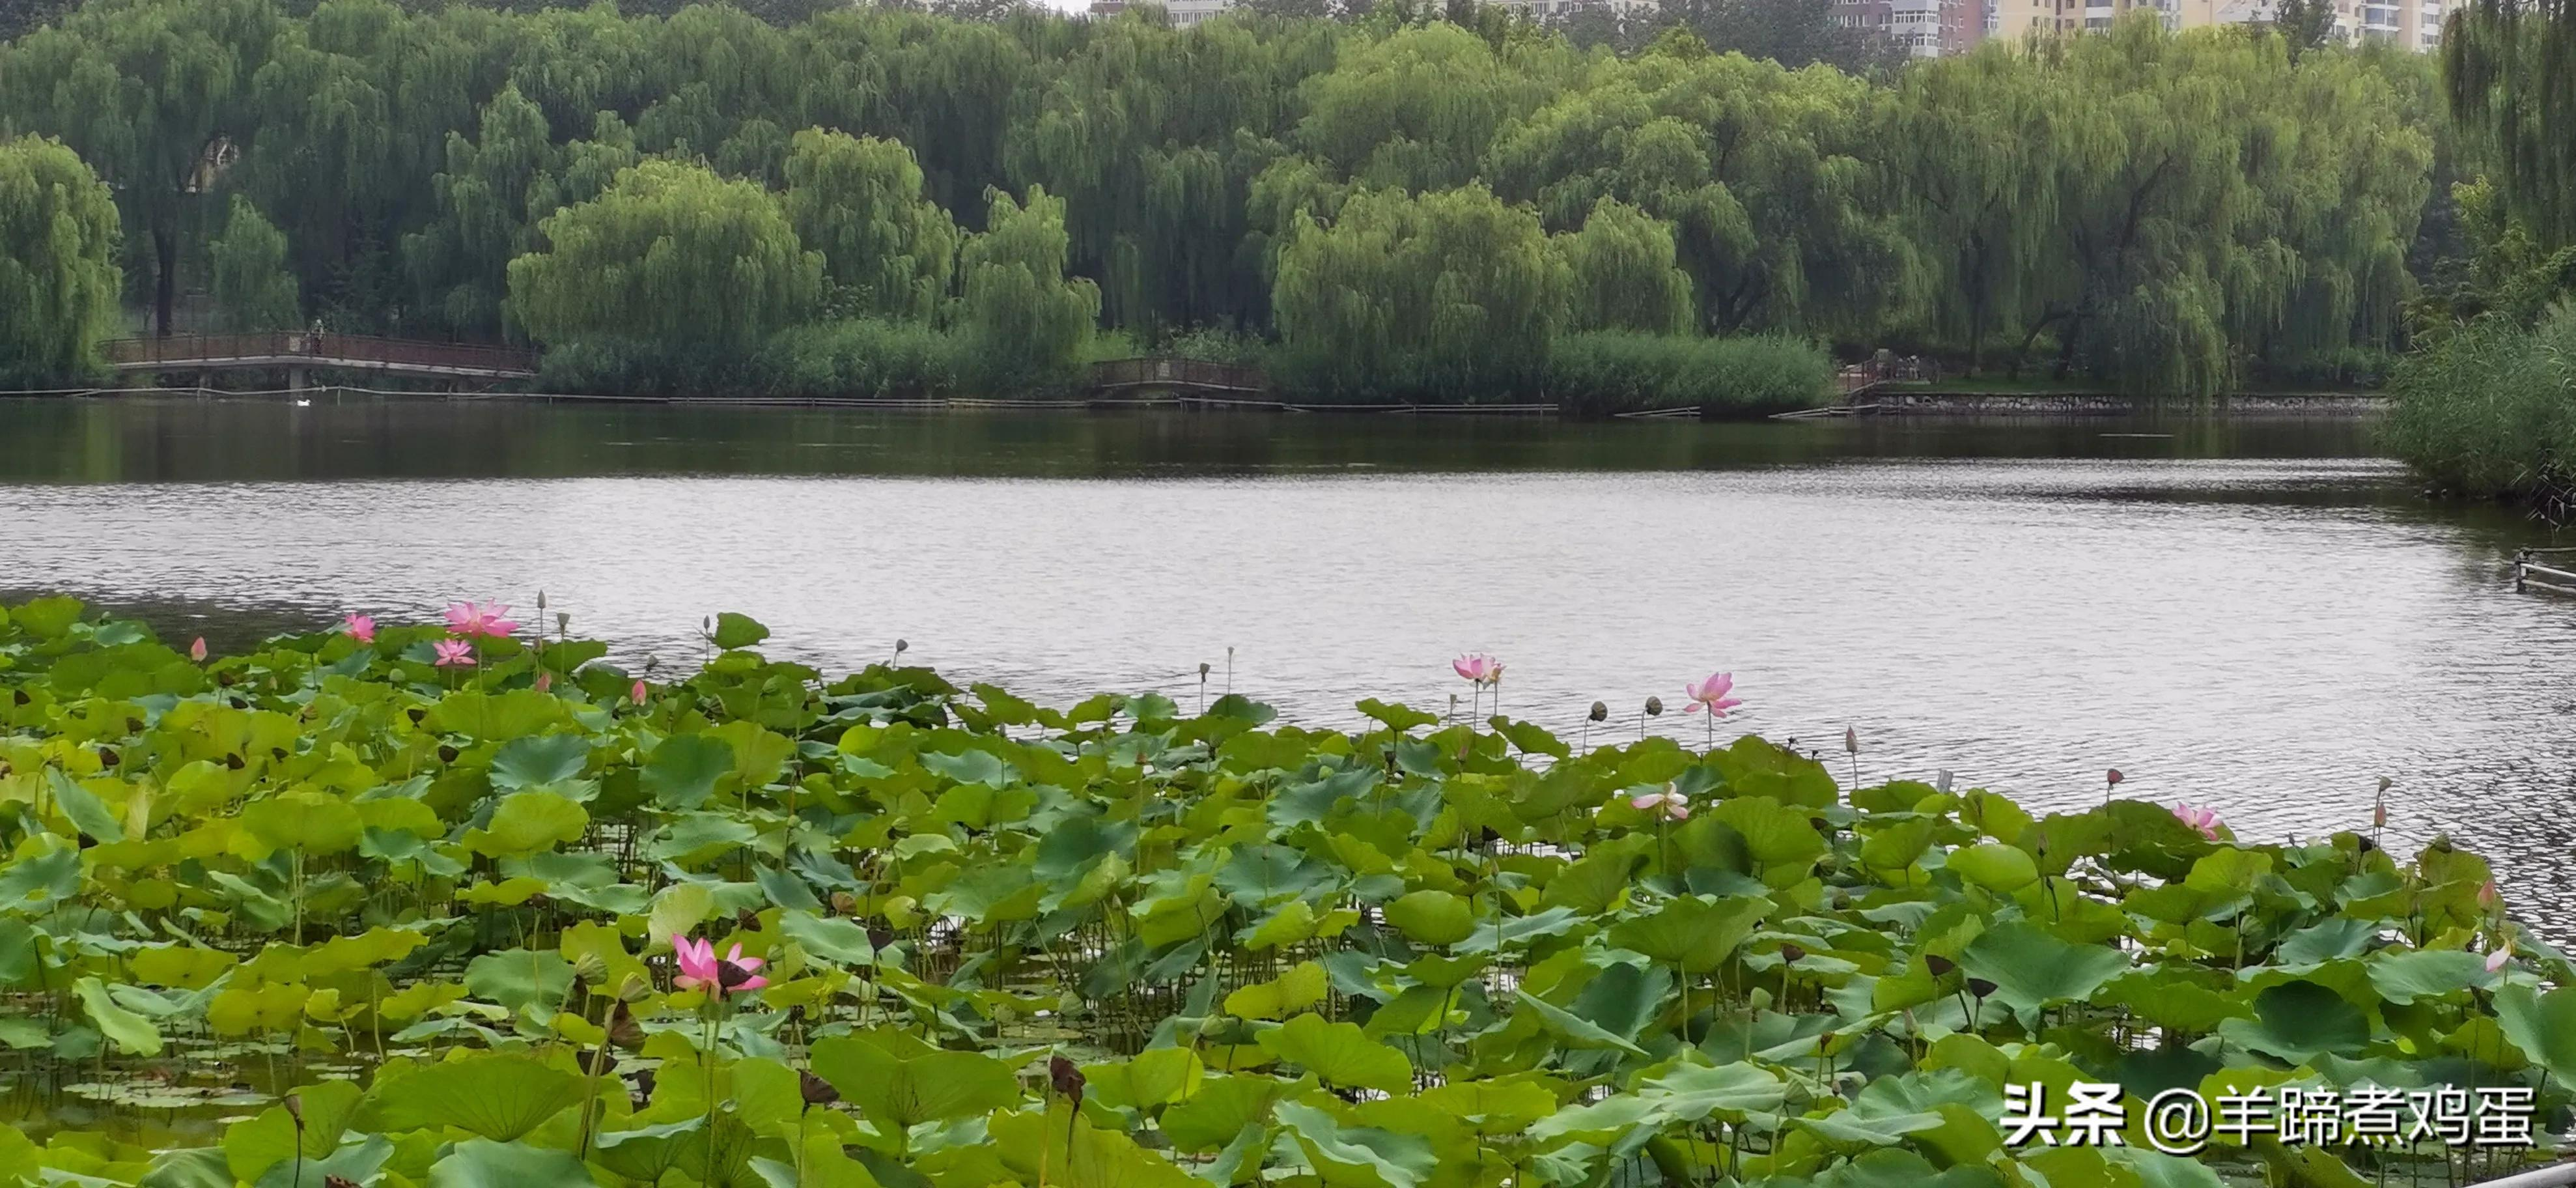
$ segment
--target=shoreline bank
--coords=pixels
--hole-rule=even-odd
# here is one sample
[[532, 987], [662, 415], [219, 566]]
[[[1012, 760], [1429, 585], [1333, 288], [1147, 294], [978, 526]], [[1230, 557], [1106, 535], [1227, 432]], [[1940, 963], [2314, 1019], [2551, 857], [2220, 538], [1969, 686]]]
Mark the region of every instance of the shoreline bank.
[[[1166, 411], [1269, 414], [1365, 414], [1526, 417], [1585, 420], [1640, 420], [1759, 421], [1757, 415], [1710, 415], [1713, 410], [1686, 406], [1591, 417], [1571, 417], [1558, 402], [1439, 404], [1345, 404], [1185, 396], [1151, 397], [1002, 398], [954, 396], [908, 398], [630, 395], [498, 391], [451, 392], [381, 389], [338, 385], [288, 389], [232, 390], [200, 387], [72, 388], [0, 392], [0, 399], [102, 400], [128, 398], [269, 401], [363, 398], [492, 402], [624, 404], [756, 408], [830, 408], [898, 412], [1058, 411], [1070, 412]], [[1911, 417], [2092, 417], [2182, 414], [2206, 418], [2371, 416], [2387, 412], [2389, 399], [2373, 393], [2336, 392], [2227, 395], [2204, 401], [2170, 401], [2097, 392], [1880, 391], [1861, 394], [1848, 404], [1819, 407], [1836, 415]]]

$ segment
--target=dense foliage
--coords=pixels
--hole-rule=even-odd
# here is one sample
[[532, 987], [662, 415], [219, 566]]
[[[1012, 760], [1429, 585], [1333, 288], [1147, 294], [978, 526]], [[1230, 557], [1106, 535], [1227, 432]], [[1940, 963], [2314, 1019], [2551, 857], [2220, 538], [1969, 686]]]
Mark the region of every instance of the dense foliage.
[[[640, 680], [603, 662], [604, 646], [460, 604], [444, 628], [360, 621], [217, 658], [49, 598], [0, 611], [0, 1034], [29, 1093], [87, 1101], [78, 1126], [49, 1111], [0, 1132], [0, 1184], [687, 1185], [1434, 1186], [1707, 1184], [2220, 1187], [2212, 1164], [2341, 1188], [2368, 1183], [2343, 1163], [2416, 1182], [2429, 1141], [2329, 1148], [2226, 1135], [2198, 1162], [2150, 1150], [2138, 1101], [2162, 1089], [2532, 1087], [2544, 1127], [2563, 1123], [2576, 1051], [2576, 965], [2508, 920], [2484, 862], [2441, 841], [2401, 861], [2356, 829], [2292, 845], [2242, 842], [2206, 812], [2127, 801], [2036, 817], [1997, 794], [1904, 782], [1843, 786], [1822, 765], [1749, 736], [1698, 752], [1665, 737], [1563, 739], [1513, 718], [1453, 719], [1369, 700], [1359, 733], [1301, 729], [1232, 694], [1189, 710], [1151, 693], [1052, 707], [886, 665], [836, 678], [757, 654], [766, 629], [735, 614], [708, 622], [709, 662], [683, 681]], [[2132, 1094], [2126, 1147], [2007, 1145], [2004, 1086], [2113, 1082]], [[197, 1119], [198, 1139], [155, 1152], [130, 1141], [143, 1117]], [[2492, 1149], [2438, 1174], [2498, 1172], [2515, 1157]]]
[[118, 221], [109, 191], [75, 154], [58, 143], [31, 137], [0, 141], [0, 382], [37, 382], [84, 375], [97, 365], [97, 343], [112, 335], [116, 319]]
[[[1099, 22], [1021, 14], [981, 22], [868, 5], [803, 13], [719, 7], [396, 4], [386, 0], [97, 0], [0, 50], [0, 125], [61, 137], [111, 183], [124, 218], [131, 297], [168, 318], [181, 293], [207, 287], [238, 196], [282, 234], [302, 311], [340, 330], [535, 338], [650, 368], [715, 351], [706, 368], [777, 386], [748, 335], [857, 317], [929, 329], [1000, 380], [1064, 373], [1096, 326], [1144, 349], [1207, 330], [1266, 339], [1315, 398], [1528, 398], [1544, 391], [1552, 341], [1571, 333], [1787, 334], [1859, 351], [1888, 345], [2115, 380], [2145, 393], [2204, 392], [2398, 342], [2410, 243], [2428, 188], [2434, 84], [2426, 63], [2405, 54], [2293, 47], [2260, 29], [2165, 33], [2151, 19], [2035, 52], [2000, 44], [1963, 58], [1851, 73], [1808, 61], [1861, 65], [1802, 31], [1819, 6], [1679, 5], [1682, 24], [1779, 60], [1724, 53], [1677, 27], [1620, 56], [1476, 7], [1390, 4], [1353, 23], [1247, 14], [1176, 31], [1150, 11]], [[659, 262], [596, 270], [588, 257], [645, 242], [676, 218], [696, 229]], [[758, 307], [738, 321], [646, 312], [731, 299]], [[1502, 235], [1493, 259], [1461, 258], [1458, 235]], [[824, 282], [808, 297], [806, 254], [823, 258]], [[612, 275], [654, 287], [607, 293]]]

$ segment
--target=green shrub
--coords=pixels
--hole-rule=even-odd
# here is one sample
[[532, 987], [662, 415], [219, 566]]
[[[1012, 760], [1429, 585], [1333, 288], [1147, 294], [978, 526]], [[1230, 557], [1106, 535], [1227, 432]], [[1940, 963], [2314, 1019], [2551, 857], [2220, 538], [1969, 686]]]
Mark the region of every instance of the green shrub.
[[1832, 371], [1830, 359], [1813, 344], [1781, 336], [1706, 338], [1613, 331], [1561, 335], [1553, 345], [1547, 368], [1547, 394], [1569, 414], [1600, 415], [1654, 408], [1697, 407], [1728, 415], [1755, 416], [1824, 404]]
[[962, 363], [958, 338], [925, 325], [862, 318], [795, 328], [771, 337], [756, 368], [765, 377], [767, 394], [803, 398], [882, 398], [920, 396], [955, 387]]
[[2526, 330], [2505, 319], [2489, 318], [2470, 325], [2400, 362], [2388, 385], [2395, 404], [2385, 430], [2389, 449], [2438, 486], [2461, 494], [2490, 498], [2526, 494], [2569, 479], [2576, 454], [2576, 308], [2563, 303], [2545, 313], [2536, 328]]

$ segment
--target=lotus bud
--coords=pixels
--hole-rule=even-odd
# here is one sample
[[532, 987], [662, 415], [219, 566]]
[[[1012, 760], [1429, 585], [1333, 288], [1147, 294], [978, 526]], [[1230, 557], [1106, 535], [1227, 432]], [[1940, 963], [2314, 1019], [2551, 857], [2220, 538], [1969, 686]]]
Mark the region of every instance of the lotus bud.
[[537, 595], [536, 602], [537, 609], [541, 612], [546, 611], [548, 604], [548, 598], [544, 591], [540, 590]]
[[1650, 716], [1659, 716], [1663, 711], [1663, 704], [1658, 696], [1648, 696], [1644, 706], [1645, 712]]
[[2106, 777], [2107, 783], [2106, 787], [2115, 787], [2125, 779], [2120, 769], [2113, 768], [2108, 770]]
[[1857, 754], [1858, 748], [1856, 729], [1848, 725], [1844, 737], [1844, 748], [1848, 754]]
[[303, 1107], [300, 1093], [291, 1093], [282, 1098], [282, 1104], [299, 1131], [304, 1127]]
[[555, 617], [559, 633], [568, 632], [570, 616], [568, 612], [557, 612]]
[[1588, 716], [1588, 720], [1597, 723], [1605, 721], [1608, 716], [1608, 708], [1604, 702], [1597, 700], [1591, 705]]
[[1074, 1063], [1060, 1054], [1050, 1058], [1049, 1071], [1051, 1085], [1056, 1093], [1067, 1098], [1077, 1110], [1082, 1102], [1087, 1080]]

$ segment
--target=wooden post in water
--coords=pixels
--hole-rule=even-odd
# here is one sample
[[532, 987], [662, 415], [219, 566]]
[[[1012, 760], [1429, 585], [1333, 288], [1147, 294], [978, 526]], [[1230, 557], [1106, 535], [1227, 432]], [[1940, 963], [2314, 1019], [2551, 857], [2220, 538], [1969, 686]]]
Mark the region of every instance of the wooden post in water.
[[2514, 561], [2514, 588], [2517, 593], [2527, 592], [2526, 580], [2530, 554], [2528, 548], [2517, 550]]

